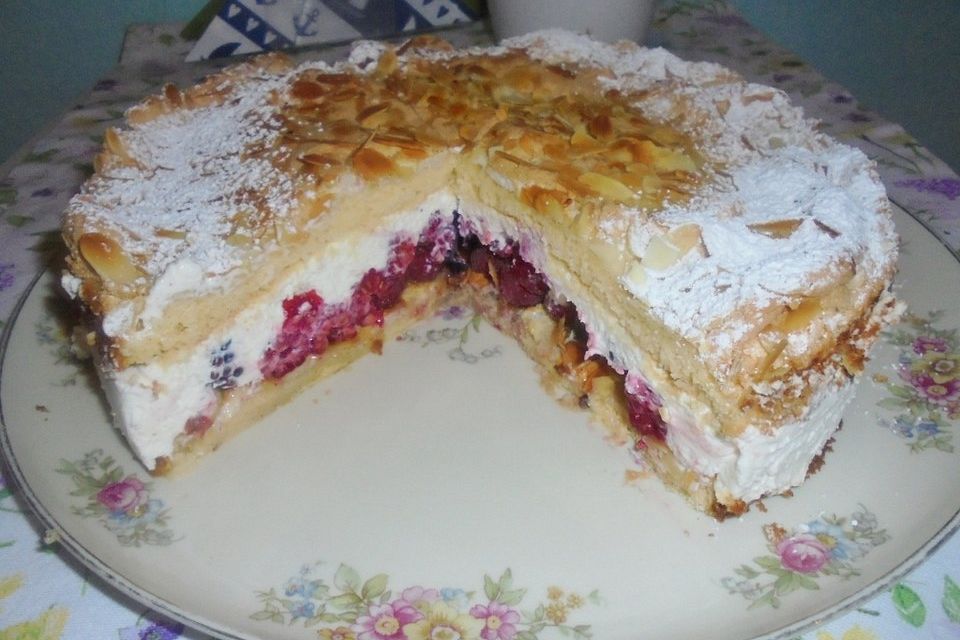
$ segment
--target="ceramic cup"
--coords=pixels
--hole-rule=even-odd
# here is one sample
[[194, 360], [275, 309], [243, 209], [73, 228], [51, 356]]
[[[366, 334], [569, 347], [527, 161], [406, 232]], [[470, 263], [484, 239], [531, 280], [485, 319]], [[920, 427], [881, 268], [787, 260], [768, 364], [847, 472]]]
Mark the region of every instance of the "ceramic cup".
[[587, 34], [598, 40], [610, 42], [625, 39], [642, 42], [651, 19], [656, 0], [487, 0], [488, 6], [495, 35], [500, 39], [523, 34], [540, 29], [556, 27]]

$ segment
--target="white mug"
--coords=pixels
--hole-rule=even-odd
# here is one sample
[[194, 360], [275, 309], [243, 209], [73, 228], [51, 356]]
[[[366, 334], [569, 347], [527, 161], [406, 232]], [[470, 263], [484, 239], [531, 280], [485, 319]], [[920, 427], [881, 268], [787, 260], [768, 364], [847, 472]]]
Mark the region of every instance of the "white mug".
[[519, 35], [540, 29], [557, 27], [580, 33], [585, 33], [598, 40], [609, 42], [626, 39], [641, 43], [651, 20], [656, 0], [486, 0], [494, 32], [498, 39]]

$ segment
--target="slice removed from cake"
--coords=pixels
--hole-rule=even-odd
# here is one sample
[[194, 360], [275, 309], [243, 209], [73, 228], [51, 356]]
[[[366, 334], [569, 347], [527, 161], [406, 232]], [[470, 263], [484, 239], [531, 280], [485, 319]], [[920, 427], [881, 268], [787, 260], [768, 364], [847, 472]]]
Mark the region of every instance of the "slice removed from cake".
[[896, 239], [884, 190], [866, 156], [817, 132], [778, 90], [749, 83], [717, 65], [684, 62], [665, 52], [549, 31], [507, 41], [498, 47], [457, 51], [438, 39], [414, 39], [398, 48], [371, 42], [358, 43], [349, 59], [333, 65], [268, 56], [238, 65], [183, 91], [171, 87], [129, 111], [127, 128], [109, 131], [93, 177], [69, 206], [62, 231], [70, 251], [63, 283], [88, 314], [88, 341], [119, 428], [148, 469], [163, 472], [211, 448], [317, 378], [329, 375], [454, 300], [467, 302], [518, 341], [542, 370], [607, 427], [612, 439], [639, 450], [666, 483], [715, 516], [742, 513], [751, 502], [799, 485], [837, 427], [876, 334], [901, 311], [889, 290], [896, 263]]

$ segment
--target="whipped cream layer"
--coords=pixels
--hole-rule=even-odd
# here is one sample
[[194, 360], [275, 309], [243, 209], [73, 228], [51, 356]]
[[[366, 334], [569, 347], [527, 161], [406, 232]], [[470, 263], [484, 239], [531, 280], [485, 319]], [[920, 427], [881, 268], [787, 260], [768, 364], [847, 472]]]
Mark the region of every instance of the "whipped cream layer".
[[855, 387], [836, 372], [835, 380], [821, 386], [811, 399], [806, 412], [801, 419], [788, 421], [771, 433], [751, 424], [738, 438], [722, 439], [707, 430], [702, 429], [682, 399], [664, 397], [661, 412], [666, 418], [667, 427], [666, 438], [667, 445], [683, 465], [706, 478], [713, 478], [715, 493], [724, 505], [738, 499], [748, 503], [765, 496], [778, 494], [801, 484], [806, 478], [812, 459], [821, 452], [839, 425], [845, 408], [853, 398]]
[[[283, 301], [296, 294], [313, 290], [328, 304], [336, 304], [347, 300], [355, 286], [369, 269], [383, 269], [388, 263], [391, 248], [398, 238], [416, 239], [437, 212], [451, 221], [457, 202], [449, 192], [443, 191], [432, 195], [415, 209], [395, 214], [376, 233], [357, 238], [350, 238], [330, 243], [322, 255], [305, 262], [260, 305], [245, 308], [227, 328], [210, 336], [183, 360], [166, 364], [155, 362], [118, 369], [101, 364], [101, 375], [117, 424], [140, 458], [152, 469], [156, 458], [173, 454], [175, 440], [190, 419], [207, 413], [218, 404], [217, 391], [210, 384], [211, 357], [228, 341], [234, 367], [241, 366], [244, 372], [233, 380], [237, 387], [253, 386], [264, 380], [258, 364], [280, 330], [284, 319]], [[168, 269], [166, 273], [192, 279], [191, 269]], [[176, 290], [180, 284], [174, 281], [169, 287]]]

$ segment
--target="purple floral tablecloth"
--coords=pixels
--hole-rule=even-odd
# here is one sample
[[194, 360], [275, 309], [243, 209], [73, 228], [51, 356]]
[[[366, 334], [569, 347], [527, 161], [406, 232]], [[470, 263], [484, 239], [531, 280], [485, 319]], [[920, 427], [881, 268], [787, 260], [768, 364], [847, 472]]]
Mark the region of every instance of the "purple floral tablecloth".
[[[955, 253], [960, 249], [960, 177], [902, 129], [866, 108], [841, 86], [830, 82], [796, 56], [770, 42], [724, 2], [674, 2], [662, 6], [649, 40], [689, 59], [714, 61], [734, 69], [749, 79], [782, 88], [833, 136], [864, 151], [876, 162], [892, 200], [931, 228]], [[134, 30], [125, 45], [121, 64], [96, 84], [88, 96], [14, 158], [0, 166], [0, 323], [5, 326], [18, 299], [57, 249], [60, 214], [91, 168], [105, 128], [118, 123], [126, 107], [170, 81], [188, 85], [211, 71], [215, 63], [186, 65], [181, 62], [190, 45], [179, 40], [174, 27], [156, 26]], [[0, 639], [81, 639], [106, 638], [162, 640], [203, 637], [123, 596], [72, 558], [54, 542], [48, 542], [7, 478], [0, 474]], [[895, 640], [960, 638], [960, 537], [954, 536], [916, 569], [875, 599], [797, 638], [804, 640]], [[914, 447], [936, 447], [960, 460], [960, 447], [943, 438], [936, 423], [905, 421], [892, 427]], [[456, 44], [473, 44], [490, 40], [482, 25], [475, 24], [453, 31], [449, 36]], [[916, 337], [931, 350], [952, 350], [957, 341], [936, 335], [925, 336], [920, 326]], [[960, 378], [950, 378], [940, 386], [960, 388]]]

